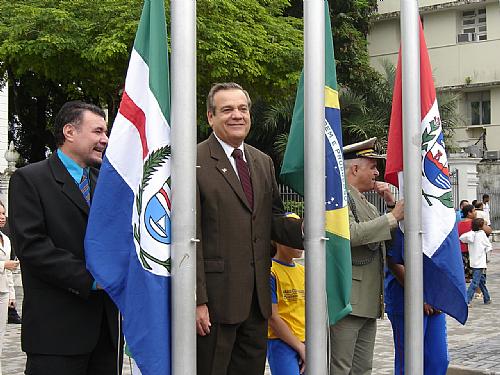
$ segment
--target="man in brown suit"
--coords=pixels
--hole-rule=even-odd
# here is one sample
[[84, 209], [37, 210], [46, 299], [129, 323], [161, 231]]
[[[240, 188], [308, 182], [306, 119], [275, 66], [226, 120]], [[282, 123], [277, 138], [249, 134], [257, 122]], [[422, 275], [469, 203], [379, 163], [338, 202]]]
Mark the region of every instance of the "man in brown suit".
[[213, 132], [208, 139], [198, 145], [197, 168], [197, 219], [198, 237], [201, 241], [197, 249], [197, 309], [196, 314], [198, 375], [250, 375], [263, 374], [265, 365], [267, 330], [267, 320], [271, 313], [271, 306], [269, 280], [271, 262], [270, 255], [270, 242], [272, 238], [296, 248], [302, 248], [301, 221], [285, 217], [276, 182], [272, 160], [266, 155], [254, 148], [243, 143], [251, 127], [250, 112], [251, 102], [248, 93], [235, 83], [214, 84], [207, 98], [207, 117]]

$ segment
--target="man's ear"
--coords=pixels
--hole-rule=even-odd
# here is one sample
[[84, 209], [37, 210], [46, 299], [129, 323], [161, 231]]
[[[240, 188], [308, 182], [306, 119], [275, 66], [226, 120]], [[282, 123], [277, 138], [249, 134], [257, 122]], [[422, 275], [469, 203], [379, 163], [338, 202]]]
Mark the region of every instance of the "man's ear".
[[65, 140], [66, 141], [70, 141], [71, 143], [74, 139], [76, 131], [77, 131], [74, 125], [70, 123], [63, 125], [63, 133]]
[[351, 173], [355, 176], [357, 174], [358, 170], [358, 165], [356, 164], [352, 164], [351, 167]]
[[211, 127], [212, 127], [213, 119], [214, 114], [210, 111], [207, 111], [207, 116], [208, 122], [210, 126]]

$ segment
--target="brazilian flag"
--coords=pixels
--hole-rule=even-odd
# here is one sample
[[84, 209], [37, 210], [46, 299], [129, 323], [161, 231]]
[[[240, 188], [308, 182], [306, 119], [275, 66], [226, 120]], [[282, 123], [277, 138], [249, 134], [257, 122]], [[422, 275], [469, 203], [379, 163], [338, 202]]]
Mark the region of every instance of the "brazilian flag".
[[[326, 235], [329, 239], [326, 244], [326, 264], [328, 311], [330, 324], [334, 324], [352, 311], [350, 299], [352, 280], [352, 272], [350, 246], [349, 222], [342, 147], [343, 147], [339, 104], [336, 77], [336, 71], [328, 3], [325, 1], [325, 116], [326, 198]], [[297, 92], [291, 128], [280, 176], [282, 181], [298, 193], [303, 195], [304, 189], [304, 77], [302, 72]]]

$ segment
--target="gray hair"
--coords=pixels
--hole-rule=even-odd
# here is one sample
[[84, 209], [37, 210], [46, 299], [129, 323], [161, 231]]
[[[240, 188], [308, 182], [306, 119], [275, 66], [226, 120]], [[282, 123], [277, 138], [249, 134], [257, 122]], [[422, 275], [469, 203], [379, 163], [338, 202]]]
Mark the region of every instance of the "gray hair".
[[249, 95], [247, 91], [243, 89], [241, 85], [233, 82], [225, 82], [223, 83], [217, 83], [212, 86], [208, 94], [207, 99], [207, 111], [215, 115], [215, 110], [216, 110], [215, 106], [214, 99], [215, 94], [219, 91], [226, 90], [240, 90], [244, 93], [247, 100], [248, 108], [251, 109], [251, 100]]

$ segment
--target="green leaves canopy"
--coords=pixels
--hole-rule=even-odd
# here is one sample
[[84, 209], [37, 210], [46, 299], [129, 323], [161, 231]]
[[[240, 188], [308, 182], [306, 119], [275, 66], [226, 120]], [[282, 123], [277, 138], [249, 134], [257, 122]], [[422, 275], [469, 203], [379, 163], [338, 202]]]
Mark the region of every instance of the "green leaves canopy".
[[[50, 128], [52, 116], [64, 100], [79, 98], [108, 106], [111, 120], [116, 112], [130, 54], [143, 2], [139, 0], [15, 0], [0, 0], [0, 77], [7, 71], [11, 90], [11, 123], [21, 127], [38, 127], [27, 132], [43, 133], [46, 127]], [[229, 80], [239, 82], [250, 91], [253, 98], [271, 100], [288, 94], [296, 83], [302, 64], [302, 19], [282, 16], [288, 0], [198, 0], [197, 5], [198, 51], [198, 117], [201, 123], [205, 123], [205, 96], [212, 83]], [[30, 155], [30, 147], [24, 147], [24, 156], [31, 161], [42, 158], [40, 144], [37, 155]], [[27, 143], [22, 131], [16, 143]], [[33, 115], [34, 111], [45, 113], [45, 119]], [[25, 108], [30, 114], [19, 116], [20, 108]], [[41, 139], [44, 144], [48, 144], [48, 139]], [[54, 95], [60, 100], [51, 100]]]

